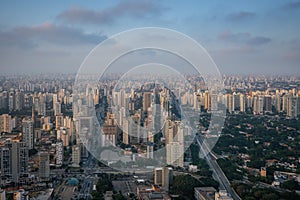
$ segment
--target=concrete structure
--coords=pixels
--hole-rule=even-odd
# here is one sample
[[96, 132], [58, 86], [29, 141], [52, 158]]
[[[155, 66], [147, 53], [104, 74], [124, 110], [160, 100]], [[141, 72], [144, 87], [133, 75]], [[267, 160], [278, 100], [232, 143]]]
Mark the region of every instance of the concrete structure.
[[6, 200], [6, 194], [5, 190], [0, 189], [0, 200]]
[[64, 152], [63, 143], [61, 140], [57, 142], [56, 145], [56, 166], [62, 166], [64, 158]]
[[105, 125], [103, 126], [102, 127], [102, 147], [107, 146], [111, 146], [109, 145], [115, 146], [116, 144], [117, 139], [118, 135], [118, 131], [119, 129], [115, 120], [115, 115], [110, 113], [107, 113], [106, 122], [105, 120]]
[[62, 127], [64, 126], [64, 118], [63, 114], [59, 113], [55, 116], [55, 121], [56, 125], [55, 123], [56, 127], [56, 130], [58, 130]]
[[146, 112], [148, 111], [148, 109], [151, 105], [152, 100], [152, 96], [151, 92], [144, 92], [143, 95], [143, 111]]
[[24, 118], [22, 121], [22, 128], [23, 138], [25, 142], [29, 149], [29, 150], [34, 148], [34, 123], [32, 119], [28, 119]]
[[22, 182], [19, 177], [21, 177], [28, 172], [28, 148], [25, 143], [26, 142], [23, 142], [18, 139], [8, 139], [4, 141], [0, 141], [0, 171], [2, 176], [6, 176], [10, 178], [8, 179], [15, 182]]
[[9, 133], [11, 133], [12, 129], [12, 120], [10, 115], [6, 114], [2, 114], [0, 117], [0, 133], [4, 132]]
[[154, 184], [162, 186], [160, 185], [162, 185], [163, 173], [163, 168], [155, 168], [154, 171]]
[[215, 200], [232, 200], [234, 199], [230, 196], [229, 195], [226, 190], [220, 190], [220, 191], [215, 193]]
[[79, 167], [79, 165], [81, 161], [81, 151], [80, 146], [75, 145], [73, 146], [72, 147], [72, 165], [75, 167]]
[[162, 186], [165, 190], [169, 190], [169, 188], [173, 183], [173, 169], [170, 167], [164, 167], [162, 168], [154, 168], [154, 184], [157, 185]]
[[183, 130], [184, 130], [180, 123], [180, 122], [175, 121], [167, 120], [165, 126], [166, 147], [166, 160], [167, 164], [175, 166], [183, 167], [184, 143], [184, 135]]
[[214, 200], [215, 198], [216, 189], [212, 187], [198, 187], [194, 188], [194, 196], [196, 200]]
[[40, 152], [39, 157], [39, 177], [43, 179], [45, 179], [49, 178], [50, 174], [50, 164], [49, 153], [47, 152]]
[[70, 129], [65, 127], [60, 127], [58, 131], [57, 129], [57, 138], [58, 140], [62, 140], [63, 144], [63, 146], [68, 147], [70, 144]]

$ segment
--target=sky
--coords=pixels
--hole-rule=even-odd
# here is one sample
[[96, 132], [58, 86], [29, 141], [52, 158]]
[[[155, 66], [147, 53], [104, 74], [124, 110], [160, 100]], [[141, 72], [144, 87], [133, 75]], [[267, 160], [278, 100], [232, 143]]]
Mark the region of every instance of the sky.
[[117, 33], [133, 28], [150, 27], [160, 27], [172, 29], [183, 33], [193, 38], [205, 48], [217, 65], [222, 74], [293, 74], [300, 75], [300, 1], [294, 0], [262, 1], [255, 0], [251, 1], [245, 1], [231, 0], [227, 1], [215, 0], [206, 1], [196, 0], [192, 1], [156, 0], [97, 0], [49, 1], [29, 0], [22, 3], [14, 0], [2, 0], [0, 10], [0, 70], [2, 75], [11, 74], [60, 73], [76, 73], [84, 59], [93, 48], [102, 41]]

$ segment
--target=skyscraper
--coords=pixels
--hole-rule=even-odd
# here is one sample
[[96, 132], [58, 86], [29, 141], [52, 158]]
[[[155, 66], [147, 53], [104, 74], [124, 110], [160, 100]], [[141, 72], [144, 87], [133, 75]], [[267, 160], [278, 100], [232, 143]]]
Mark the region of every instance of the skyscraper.
[[60, 102], [55, 102], [54, 104], [53, 102], [53, 106], [54, 114], [55, 116], [60, 114], [61, 112], [61, 106]]
[[18, 139], [6, 139], [8, 140], [0, 141], [0, 167], [1, 175], [9, 177], [10, 180], [15, 182], [18, 183], [21, 177], [28, 172], [28, 148], [25, 143], [26, 142], [23, 142]]
[[29, 150], [34, 148], [34, 136], [33, 123], [32, 119], [30, 119], [24, 118], [22, 121], [22, 129], [24, 141], [25, 141], [27, 146], [28, 146]]
[[169, 188], [173, 183], [173, 169], [170, 167], [163, 167], [161, 168], [154, 168], [154, 184], [164, 187], [167, 191]]
[[63, 144], [62, 140], [58, 140], [56, 143], [56, 166], [62, 166], [64, 157], [64, 151]]
[[151, 97], [151, 95], [152, 97], [151, 92], [144, 92], [143, 97], [143, 108], [144, 112], [148, 111], [148, 109], [151, 105], [151, 99], [152, 101]]
[[15, 110], [15, 96], [14, 91], [10, 91], [9, 93], [8, 100], [8, 107], [9, 111], [11, 111]]
[[240, 94], [240, 112], [245, 112], [246, 108], [245, 110], [246, 106], [246, 104], [245, 101], [246, 103], [245, 96], [244, 94]]
[[12, 129], [12, 120], [10, 115], [6, 114], [2, 114], [0, 117], [0, 133], [2, 132], [11, 133]]
[[45, 179], [49, 178], [50, 174], [50, 166], [49, 153], [47, 152], [40, 152], [39, 157], [39, 177], [43, 179]]
[[160, 186], [162, 185], [163, 173], [163, 168], [155, 168], [154, 171], [154, 184], [160, 185]]
[[125, 116], [123, 119], [122, 129], [123, 133], [123, 143], [125, 144], [129, 144], [129, 134], [128, 136], [129, 123], [127, 119], [126, 118]]
[[102, 146], [107, 146], [111, 145], [115, 146], [117, 141], [118, 133], [118, 127], [116, 123], [114, 114], [108, 113], [107, 112], [106, 122], [104, 126], [102, 128]]
[[211, 106], [211, 99], [210, 95], [208, 91], [205, 91], [204, 96], [204, 108], [205, 110], [209, 110]]
[[65, 127], [60, 127], [59, 131], [58, 129], [57, 132], [57, 139], [62, 141], [63, 142], [63, 146], [67, 147], [68, 145], [69, 147], [70, 141], [70, 129]]
[[229, 113], [232, 113], [234, 110], [233, 95], [229, 94], [226, 94], [227, 98], [226, 97], [227, 103], [227, 108]]
[[165, 128], [166, 146], [166, 163], [170, 165], [183, 167], [183, 163], [184, 145], [184, 137], [183, 128], [180, 122], [178, 121], [173, 122], [175, 121], [168, 120], [165, 124]]
[[163, 172], [162, 187], [166, 188], [165, 189], [165, 190], [169, 190], [170, 186], [172, 186], [173, 182], [173, 169], [170, 167], [165, 167], [163, 168]]
[[264, 107], [264, 111], [267, 112], [271, 112], [272, 110], [272, 97], [269, 95], [265, 95], [264, 98], [264, 104], [263, 102]]
[[130, 139], [130, 144], [139, 144], [141, 135], [141, 129], [140, 125], [141, 119], [141, 115], [139, 113], [135, 113], [131, 118], [132, 120], [129, 121], [129, 125], [128, 132]]
[[22, 110], [22, 109], [24, 106], [24, 96], [22, 92], [18, 91], [16, 91], [15, 96], [15, 110]]
[[62, 127], [64, 126], [64, 119], [63, 114], [59, 113], [54, 117], [56, 117], [55, 120], [56, 126], [56, 130], [58, 130]]
[[240, 110], [240, 94], [233, 93], [233, 107], [234, 111], [236, 111]]
[[80, 146], [75, 145], [73, 146], [72, 147], [72, 162], [73, 166], [78, 167], [79, 167], [79, 165], [81, 161], [81, 153]]
[[296, 96], [289, 96], [287, 102], [287, 116], [291, 118], [295, 118], [297, 117], [299, 113], [298, 112], [298, 97]]

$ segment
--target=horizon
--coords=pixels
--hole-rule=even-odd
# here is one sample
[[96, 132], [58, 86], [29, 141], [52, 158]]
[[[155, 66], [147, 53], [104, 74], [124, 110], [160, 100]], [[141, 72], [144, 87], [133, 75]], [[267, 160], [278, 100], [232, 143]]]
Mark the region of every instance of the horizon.
[[[175, 4], [169, 1], [155, 1], [141, 0], [87, 2], [80, 0], [76, 1], [67, 1], [62, 4], [54, 5], [50, 1], [43, 2], [31, 1], [26, 4], [18, 4], [13, 1], [7, 1], [2, 4], [0, 18], [0, 66], [2, 74], [10, 74], [66, 73], [76, 73], [82, 63], [91, 50], [101, 42], [114, 35], [133, 28], [154, 27], [161, 27], [175, 30], [181, 32], [194, 39], [205, 48], [219, 68], [221, 74], [299, 74], [300, 52], [300, 42], [298, 22], [300, 18], [300, 1], [290, 1], [262, 2], [245, 2], [233, 1], [229, 3], [216, 1], [204, 2], [193, 1], [189, 3], [179, 2]], [[27, 12], [29, 8], [33, 12]]]

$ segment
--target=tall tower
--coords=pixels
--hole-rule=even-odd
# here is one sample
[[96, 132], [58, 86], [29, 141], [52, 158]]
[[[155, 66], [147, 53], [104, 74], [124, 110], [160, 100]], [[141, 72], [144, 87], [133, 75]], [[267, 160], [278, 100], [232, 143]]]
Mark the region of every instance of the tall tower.
[[11, 140], [7, 140], [3, 143], [0, 143], [0, 172], [2, 176], [6, 176], [11, 177], [11, 181], [18, 183], [20, 178], [21, 177], [25, 174], [27, 173], [28, 167], [27, 169], [28, 163], [28, 148], [25, 143], [17, 139], [13, 139], [13, 140], [9, 139]]
[[58, 140], [56, 143], [56, 166], [60, 166], [58, 167], [62, 166], [64, 158], [64, 151], [63, 144], [62, 140]]
[[26, 143], [29, 149], [33, 149], [34, 147], [34, 127], [32, 119], [28, 119], [24, 118], [22, 121], [22, 125], [23, 135], [24, 140]]
[[143, 97], [143, 111], [146, 112], [148, 111], [148, 109], [151, 105], [151, 95], [152, 97], [151, 92], [144, 92]]
[[183, 167], [183, 163], [184, 145], [184, 137], [183, 128], [179, 121], [175, 121], [168, 120], [165, 125], [166, 125], [165, 129], [166, 145], [166, 163], [170, 165]]
[[204, 96], [204, 108], [205, 110], [209, 110], [211, 106], [211, 102], [210, 95], [208, 91], [205, 91]]
[[0, 133], [3, 132], [11, 133], [12, 129], [12, 120], [10, 115], [6, 114], [2, 114], [0, 117]]
[[45, 179], [49, 178], [50, 174], [50, 168], [49, 153], [47, 152], [40, 152], [39, 159], [40, 159], [39, 162], [39, 174], [40, 178]]
[[35, 106], [33, 103], [32, 108], [32, 114], [31, 119], [33, 123], [33, 128], [35, 128], [35, 120], [36, 122], [35, 113]]
[[72, 162], [74, 167], [78, 167], [81, 165], [79, 165], [81, 161], [81, 153], [80, 155], [81, 151], [80, 146], [76, 145], [75, 145], [73, 146], [72, 147]]
[[298, 97], [294, 96], [289, 96], [288, 99], [287, 114], [288, 117], [292, 118], [296, 118], [298, 115], [298, 107], [297, 109], [298, 105], [297, 106], [298, 102]]

